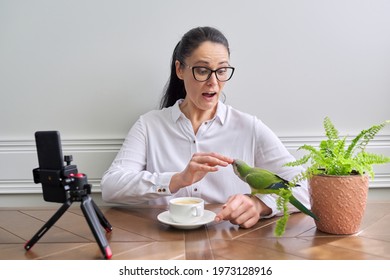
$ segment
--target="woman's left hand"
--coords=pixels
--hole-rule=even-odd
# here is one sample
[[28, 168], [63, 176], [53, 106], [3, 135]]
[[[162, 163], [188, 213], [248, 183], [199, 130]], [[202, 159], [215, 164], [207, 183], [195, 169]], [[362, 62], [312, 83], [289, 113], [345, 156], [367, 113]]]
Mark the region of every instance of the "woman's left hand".
[[261, 214], [270, 213], [271, 209], [262, 202], [261, 200], [254, 196], [252, 197], [242, 194], [238, 194], [230, 197], [227, 202], [223, 205], [222, 209], [216, 216], [215, 221], [218, 222], [224, 220], [229, 220], [231, 223], [236, 224], [243, 228], [249, 228], [255, 225], [259, 220]]

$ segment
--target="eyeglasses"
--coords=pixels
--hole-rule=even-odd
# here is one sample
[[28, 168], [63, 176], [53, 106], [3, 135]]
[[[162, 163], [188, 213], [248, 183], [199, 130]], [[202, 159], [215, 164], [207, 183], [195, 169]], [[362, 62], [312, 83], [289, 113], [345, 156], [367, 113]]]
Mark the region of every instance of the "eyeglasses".
[[215, 70], [213, 70], [207, 67], [201, 66], [193, 66], [185, 65], [187, 64], [181, 62], [183, 65], [191, 69], [193, 74], [194, 79], [197, 81], [202, 82], [206, 81], [211, 77], [212, 73], [215, 73], [217, 80], [223, 82], [230, 80], [233, 75], [235, 68], [233, 67], [222, 67]]

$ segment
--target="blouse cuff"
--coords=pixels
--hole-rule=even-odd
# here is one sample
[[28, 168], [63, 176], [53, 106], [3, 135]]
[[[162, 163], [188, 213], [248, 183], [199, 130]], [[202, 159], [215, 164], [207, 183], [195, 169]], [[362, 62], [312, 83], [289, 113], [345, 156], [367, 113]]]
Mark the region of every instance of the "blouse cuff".
[[277, 206], [275, 198], [268, 194], [256, 194], [257, 197], [272, 210], [271, 214], [265, 216], [261, 216], [261, 218], [270, 218], [274, 216], [279, 214], [280, 211], [277, 208]]
[[172, 195], [171, 190], [170, 192], [169, 185], [172, 177], [175, 173], [173, 172], [166, 172], [164, 173], [159, 175], [156, 186], [155, 185], [156, 190], [154, 190], [158, 193], [160, 193], [163, 195]]

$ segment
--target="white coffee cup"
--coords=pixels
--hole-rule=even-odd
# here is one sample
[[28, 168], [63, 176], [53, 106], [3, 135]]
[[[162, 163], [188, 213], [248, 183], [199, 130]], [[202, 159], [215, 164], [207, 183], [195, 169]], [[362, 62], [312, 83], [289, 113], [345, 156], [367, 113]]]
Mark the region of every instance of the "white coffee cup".
[[204, 213], [204, 200], [200, 198], [194, 197], [181, 197], [177, 198], [169, 200], [169, 211], [171, 219], [175, 222], [185, 224], [191, 224], [196, 222], [200, 220]]

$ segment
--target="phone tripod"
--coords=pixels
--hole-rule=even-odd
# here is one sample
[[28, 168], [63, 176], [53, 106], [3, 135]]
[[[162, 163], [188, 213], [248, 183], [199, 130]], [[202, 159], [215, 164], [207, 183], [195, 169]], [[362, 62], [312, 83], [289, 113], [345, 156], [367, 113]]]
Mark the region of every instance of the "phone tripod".
[[[110, 259], [112, 256], [112, 252], [105, 236], [99, 226], [99, 224], [108, 232], [112, 232], [112, 227], [98, 207], [90, 196], [92, 186], [88, 183], [87, 176], [82, 173], [77, 173], [77, 169], [74, 165], [69, 165], [70, 160], [65, 168], [70, 167], [69, 169], [76, 172], [68, 174], [65, 178], [61, 180], [65, 191], [65, 201], [61, 207], [57, 211], [31, 239], [26, 243], [24, 247], [26, 250], [30, 250], [33, 245], [47, 232], [68, 209], [72, 204], [73, 202], [77, 201], [81, 203], [80, 207], [95, 238], [105, 259]], [[42, 170], [37, 168], [33, 170], [34, 176], [34, 182], [38, 183], [42, 180], [51, 180], [59, 177], [58, 170]]]

